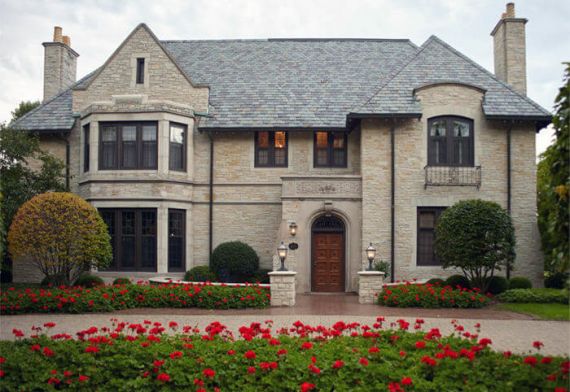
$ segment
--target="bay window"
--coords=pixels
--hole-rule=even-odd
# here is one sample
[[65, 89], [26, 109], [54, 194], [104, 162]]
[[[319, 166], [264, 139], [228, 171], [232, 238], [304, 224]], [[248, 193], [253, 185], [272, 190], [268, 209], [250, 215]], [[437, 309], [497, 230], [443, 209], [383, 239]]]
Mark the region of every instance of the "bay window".
[[103, 122], [99, 124], [100, 132], [99, 170], [114, 170], [157, 169], [157, 158], [158, 154], [157, 137], [157, 122], [119, 122], [113, 123]]

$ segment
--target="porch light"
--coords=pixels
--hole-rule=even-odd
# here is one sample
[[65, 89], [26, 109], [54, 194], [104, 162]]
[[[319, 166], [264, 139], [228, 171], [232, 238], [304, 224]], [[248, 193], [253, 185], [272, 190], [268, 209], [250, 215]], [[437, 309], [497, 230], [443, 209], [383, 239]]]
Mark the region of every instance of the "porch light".
[[374, 248], [371, 242], [367, 249], [366, 250], [366, 254], [369, 262], [368, 271], [372, 271], [373, 269], [372, 264], [374, 260], [376, 253], [376, 248]]
[[287, 271], [287, 269], [285, 267], [284, 263], [287, 256], [287, 252], [288, 252], [287, 248], [283, 242], [281, 242], [281, 243], [277, 250], [278, 251], [278, 255], [280, 259], [281, 263], [281, 269], [280, 267], [279, 271]]
[[297, 229], [297, 224], [295, 222], [291, 222], [289, 226], [289, 229], [290, 235], [294, 237], [296, 235]]

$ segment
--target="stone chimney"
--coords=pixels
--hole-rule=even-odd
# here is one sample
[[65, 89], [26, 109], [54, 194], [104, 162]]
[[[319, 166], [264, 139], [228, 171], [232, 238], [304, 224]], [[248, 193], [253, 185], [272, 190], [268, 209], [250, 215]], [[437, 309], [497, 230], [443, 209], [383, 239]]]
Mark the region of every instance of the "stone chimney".
[[525, 95], [527, 87], [526, 80], [526, 50], [525, 25], [528, 20], [524, 18], [517, 18], [515, 14], [515, 4], [511, 2], [506, 4], [506, 10], [491, 33], [494, 41], [494, 65], [495, 75], [503, 81], [509, 84], [517, 91]]
[[76, 80], [77, 58], [80, 55], [70, 47], [70, 40], [69, 36], [62, 36], [62, 27], [54, 27], [53, 42], [43, 42], [44, 49], [44, 93], [43, 100], [46, 101], [73, 84]]

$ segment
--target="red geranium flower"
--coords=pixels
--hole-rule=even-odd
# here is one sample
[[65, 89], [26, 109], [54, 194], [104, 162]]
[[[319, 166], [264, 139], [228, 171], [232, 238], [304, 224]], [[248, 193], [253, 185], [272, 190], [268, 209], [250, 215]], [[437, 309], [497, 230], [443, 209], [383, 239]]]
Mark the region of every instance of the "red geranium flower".
[[332, 368], [334, 369], [338, 369], [343, 367], [344, 366], [344, 362], [341, 360], [337, 360], [333, 363]]
[[532, 346], [538, 350], [539, 350], [545, 345], [541, 342], [539, 341], [534, 341], [532, 345], [534, 345]]
[[418, 349], [422, 349], [426, 347], [426, 343], [423, 341], [418, 341], [415, 343], [415, 347]]
[[79, 380], [80, 382], [84, 382], [89, 380], [89, 377], [84, 375], [79, 375], [78, 381]]
[[46, 322], [48, 323], [44, 323], [44, 327], [47, 328], [52, 328], [56, 326], [57, 325], [53, 322]]
[[401, 384], [404, 385], [411, 385], [412, 383], [412, 379], [409, 377], [403, 377], [401, 380]]
[[377, 353], [381, 350], [378, 347], [374, 346], [372, 347], [367, 351], [371, 354], [376, 353]]
[[52, 357], [54, 354], [54, 353], [50, 348], [46, 347], [44, 347], [43, 351], [42, 351], [44, 355], [48, 357]]
[[235, 351], [233, 350], [228, 350], [227, 352], [227, 356], [228, 355], [232, 356], [235, 355]]
[[317, 385], [307, 382], [305, 382], [301, 384], [300, 389], [301, 387], [301, 392], [307, 392], [314, 389], [316, 386]]
[[529, 365], [533, 367], [536, 365], [537, 361], [536, 357], [530, 356], [524, 358], [524, 363]]
[[215, 371], [209, 368], [205, 369], [204, 368], [203, 373], [204, 377], [209, 378], [214, 378], [214, 377], [216, 373]]
[[244, 354], [244, 357], [247, 359], [255, 359], [256, 357], [256, 353], [254, 351], [250, 350], [248, 351]]
[[312, 348], [313, 346], [314, 345], [310, 342], [305, 342], [301, 345], [301, 349], [307, 350]]
[[183, 355], [183, 353], [179, 351], [175, 351], [170, 354], [170, 358], [174, 360], [174, 359], [179, 358], [181, 358]]
[[369, 361], [366, 358], [362, 357], [359, 359], [359, 363], [363, 366], [367, 366], [369, 365]]
[[88, 346], [85, 350], [86, 353], [95, 353], [99, 352], [99, 351], [98, 347], [94, 346]]
[[250, 374], [254, 374], [256, 372], [256, 368], [252, 366], [250, 366], [249, 368], [248, 366], [247, 372]]
[[170, 381], [170, 376], [168, 374], [164, 373], [161, 373], [157, 375], [157, 380], [162, 382], [166, 382]]

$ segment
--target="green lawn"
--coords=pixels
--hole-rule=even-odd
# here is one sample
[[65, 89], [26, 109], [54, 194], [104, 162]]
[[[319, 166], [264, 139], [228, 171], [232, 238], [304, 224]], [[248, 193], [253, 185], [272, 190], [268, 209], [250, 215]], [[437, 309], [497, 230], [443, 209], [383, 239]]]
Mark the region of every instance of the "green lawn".
[[553, 320], [559, 320], [570, 321], [570, 308], [568, 304], [552, 303], [502, 303], [497, 306], [501, 309], [533, 315], [542, 319]]

